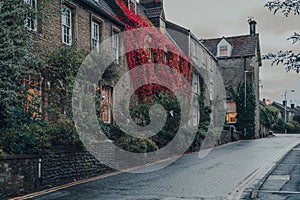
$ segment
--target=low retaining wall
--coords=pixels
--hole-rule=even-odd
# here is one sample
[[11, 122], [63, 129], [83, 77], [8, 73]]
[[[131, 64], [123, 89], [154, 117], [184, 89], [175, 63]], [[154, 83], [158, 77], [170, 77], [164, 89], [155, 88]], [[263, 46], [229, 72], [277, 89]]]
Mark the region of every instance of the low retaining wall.
[[[12, 197], [19, 196], [43, 189], [68, 183], [75, 181], [93, 177], [115, 171], [101, 163], [91, 155], [88, 151], [80, 149], [65, 149], [57, 148], [59, 149], [45, 151], [40, 155], [32, 156], [24, 155], [16, 156], [0, 157], [0, 199], [8, 197]], [[112, 156], [115, 154], [106, 154]]]
[[49, 187], [56, 186], [62, 184], [84, 179], [107, 173], [114, 171], [97, 160], [87, 151], [80, 150], [76, 149], [67, 149], [59, 150], [53, 150], [49, 152], [42, 155], [42, 172], [41, 187]]
[[15, 196], [24, 194], [28, 191], [32, 191], [39, 187], [38, 168], [39, 156], [31, 156], [25, 155], [27, 156], [14, 156], [0, 157], [0, 197], [9, 196]]

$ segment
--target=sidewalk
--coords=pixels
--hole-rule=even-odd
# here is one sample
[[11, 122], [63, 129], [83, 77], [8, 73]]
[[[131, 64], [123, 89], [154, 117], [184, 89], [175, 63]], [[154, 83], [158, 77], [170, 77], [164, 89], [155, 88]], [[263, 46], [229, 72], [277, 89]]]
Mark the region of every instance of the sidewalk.
[[287, 199], [292, 200], [300, 200], [300, 143], [288, 153], [269, 173], [266, 177], [262, 180], [261, 185], [252, 191], [248, 199], [263, 200], [283, 200]]

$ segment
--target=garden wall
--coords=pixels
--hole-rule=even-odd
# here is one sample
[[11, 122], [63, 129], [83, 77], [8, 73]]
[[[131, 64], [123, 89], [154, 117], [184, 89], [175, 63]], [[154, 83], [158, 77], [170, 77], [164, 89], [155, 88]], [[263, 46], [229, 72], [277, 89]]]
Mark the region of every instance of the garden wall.
[[25, 194], [28, 191], [32, 191], [39, 187], [38, 170], [38, 163], [40, 157], [36, 156], [8, 156], [6, 157], [0, 157], [0, 198], [4, 196], [13, 196]]
[[[25, 194], [55, 186], [75, 181], [89, 178], [115, 171], [101, 163], [96, 159], [87, 151], [80, 149], [66, 149], [58, 148], [54, 150], [49, 150], [37, 156], [30, 156], [24, 155], [16, 156], [0, 157], [0, 198], [20, 196]], [[104, 154], [113, 157], [110, 159], [114, 159], [112, 150], [107, 149], [111, 153]]]

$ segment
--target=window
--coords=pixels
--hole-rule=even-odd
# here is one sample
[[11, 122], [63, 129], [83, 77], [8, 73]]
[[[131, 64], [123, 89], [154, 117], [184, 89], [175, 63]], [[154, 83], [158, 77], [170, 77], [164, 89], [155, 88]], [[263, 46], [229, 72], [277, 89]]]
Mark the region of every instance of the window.
[[199, 94], [200, 85], [199, 84], [199, 76], [197, 74], [193, 73], [192, 80], [192, 85], [193, 83], [192, 87], [193, 93], [198, 94]]
[[154, 57], [153, 52], [151, 47], [152, 45], [152, 37], [149, 33], [149, 35], [145, 36], [144, 41], [144, 49], [147, 53], [147, 54], [149, 57], [149, 62], [153, 62]]
[[23, 83], [27, 89], [26, 100], [25, 113], [29, 114], [34, 118], [39, 118], [42, 111], [41, 106], [41, 93], [42, 95], [41, 89], [40, 78], [35, 76], [29, 76], [29, 77], [23, 80]]
[[[193, 126], [198, 126], [199, 124], [200, 113], [199, 108], [197, 104], [193, 105], [193, 123], [192, 121]], [[194, 96], [194, 98], [197, 98], [197, 96]]]
[[114, 60], [116, 64], [119, 64], [119, 55], [120, 45], [120, 41], [119, 34], [115, 31], [113, 31], [112, 42], [112, 55]]
[[219, 55], [222, 56], [228, 56], [228, 47], [225, 45], [223, 45], [219, 47]]
[[91, 40], [92, 45], [92, 49], [94, 49], [98, 50], [99, 48], [100, 32], [100, 28], [99, 24], [93, 21], [92, 24], [92, 28], [91, 32], [92, 36], [91, 34], [92, 42]]
[[68, 44], [66, 45], [71, 45], [72, 43], [72, 12], [70, 8], [64, 6], [62, 10], [62, 39], [63, 43]]
[[112, 88], [110, 87], [104, 86], [102, 89], [102, 106], [103, 110], [102, 115], [102, 120], [106, 123], [111, 123], [112, 119], [111, 114], [112, 95]]
[[25, 25], [28, 29], [35, 31], [37, 31], [37, 0], [25, 0], [24, 2], [28, 4], [30, 8], [30, 9], [29, 13], [26, 14]]
[[136, 11], [136, 0], [129, 0], [128, 2], [128, 6], [129, 10], [130, 10], [135, 13], [136, 13], [137, 9]]
[[226, 122], [229, 123], [236, 123], [237, 121], [237, 117], [236, 102], [228, 102], [230, 101], [226, 102]]

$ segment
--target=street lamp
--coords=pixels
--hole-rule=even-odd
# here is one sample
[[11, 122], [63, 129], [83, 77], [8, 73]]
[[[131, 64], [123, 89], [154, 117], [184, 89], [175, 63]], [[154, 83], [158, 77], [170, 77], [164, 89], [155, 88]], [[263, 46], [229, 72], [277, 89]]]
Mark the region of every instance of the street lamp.
[[287, 122], [287, 115], [286, 117], [287, 113], [286, 111], [287, 107], [287, 101], [286, 96], [287, 98], [287, 93], [290, 92], [292, 93], [296, 91], [295, 90], [291, 90], [289, 91], [285, 90], [284, 97], [285, 97], [285, 101], [283, 102], [285, 102], [284, 109], [285, 112], [284, 113], [285, 129], [285, 134], [287, 134], [286, 124]]
[[246, 102], [247, 94], [247, 82], [246, 84], [247, 80], [247, 73], [251, 73], [254, 71], [244, 71], [244, 107], [246, 110], [247, 100]]

